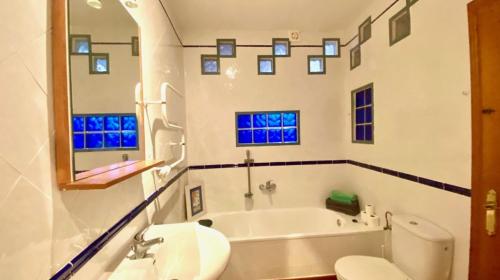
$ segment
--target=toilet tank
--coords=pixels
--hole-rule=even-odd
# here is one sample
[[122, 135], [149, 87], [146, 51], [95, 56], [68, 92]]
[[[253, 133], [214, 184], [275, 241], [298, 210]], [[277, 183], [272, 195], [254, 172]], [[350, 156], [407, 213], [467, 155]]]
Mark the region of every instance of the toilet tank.
[[414, 280], [444, 280], [449, 279], [451, 269], [453, 252], [453, 238], [450, 233], [436, 225], [428, 221], [421, 218], [409, 215], [395, 215], [392, 220], [392, 248], [393, 262], [403, 271]]

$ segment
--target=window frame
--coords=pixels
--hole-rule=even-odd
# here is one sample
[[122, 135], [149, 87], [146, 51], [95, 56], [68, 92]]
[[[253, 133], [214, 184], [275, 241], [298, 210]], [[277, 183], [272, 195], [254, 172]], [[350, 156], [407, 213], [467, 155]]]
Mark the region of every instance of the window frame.
[[[412, 31], [411, 24], [411, 15], [410, 11], [409, 6], [406, 6], [394, 15], [389, 19], [389, 36], [390, 46], [392, 46], [403, 40], [411, 35], [411, 29]], [[398, 18], [399, 19], [402, 15], [403, 17], [405, 13], [407, 13], [409, 20], [409, 33], [404, 36], [399, 38], [395, 37], [393, 37], [393, 31], [395, 35], [395, 30], [392, 29], [394, 28], [398, 25], [396, 23]]]
[[[202, 54], [201, 57], [201, 69], [202, 75], [220, 75], [220, 59], [218, 55], [206, 54]], [[206, 72], [205, 69], [204, 65], [205, 59], [216, 60], [217, 64], [217, 72]]]
[[[92, 46], [91, 35], [89, 34], [70, 34], [69, 37], [69, 51], [70, 55], [85, 56], [91, 55], [92, 53]], [[73, 52], [73, 49], [74, 39], [78, 39], [76, 38], [83, 38], [87, 39], [89, 46], [89, 51], [90, 52], [86, 53]]]
[[[275, 57], [272, 55], [258, 55], [257, 57], [257, 61], [258, 75], [275, 75], [276, 71], [275, 70]], [[260, 65], [261, 60], [269, 60], [269, 58], [272, 62], [272, 72], [261, 72]]]
[[[236, 58], [236, 39], [217, 39], [216, 42], [217, 52], [217, 56], [224, 58]], [[230, 55], [222, 55], [220, 51], [220, 46], [222, 45], [232, 45], [233, 49], [233, 53]]]
[[[360, 87], [351, 91], [351, 127], [352, 143], [357, 144], [374, 144], [375, 134], [375, 130], [374, 99], [374, 84], [373, 82], [366, 85]], [[371, 140], [357, 140], [356, 133], [356, 125], [357, 127], [356, 118], [356, 109], [360, 108], [362, 107], [356, 107], [356, 93], [367, 89], [371, 89], [372, 94], [371, 107], [372, 120], [371, 123], [363, 123], [366, 124], [370, 124], [372, 128], [372, 136]]]
[[[286, 146], [301, 145], [301, 132], [300, 125], [301, 127], [300, 118], [300, 110], [284, 110], [280, 111], [257, 111], [235, 112], [235, 139], [236, 147], [258, 147], [265, 146], [263, 147], [274, 146]], [[253, 115], [258, 114], [272, 114], [274, 113], [278, 113], [282, 114], [287, 113], [296, 113], [296, 126], [292, 127], [288, 127], [282, 126], [280, 127], [282, 131], [286, 128], [297, 128], [297, 142], [291, 143], [284, 143], [286, 142], [278, 143], [255, 143], [243, 144], [239, 143], [238, 138], [238, 131], [240, 130], [238, 126], [238, 115], [250, 115], [253, 120]], [[252, 127], [246, 129], [252, 131], [252, 136], [255, 129], [252, 124]], [[266, 129], [270, 129], [267, 126]]]
[[[322, 55], [308, 55], [308, 74], [311, 75], [325, 75], [326, 73], [326, 60], [324, 56]], [[323, 68], [321, 72], [313, 72], [311, 71], [311, 67], [310, 63], [312, 59], [318, 59], [318, 58], [322, 60], [323, 62]]]
[[[332, 58], [341, 57], [341, 51], [340, 38], [323, 38], [323, 47], [322, 45], [323, 52], [323, 56], [325, 57]], [[327, 55], [326, 52], [326, 43], [333, 41], [337, 42], [337, 55]]]
[[[87, 114], [75, 114], [71, 115], [71, 140], [72, 144], [71, 146], [73, 154], [78, 153], [94, 152], [111, 151], [140, 151], [140, 138], [139, 119], [136, 113], [97, 113], [93, 114], [89, 113]], [[135, 117], [136, 121], [136, 131], [135, 129], [136, 136], [136, 140], [137, 146], [133, 147], [106, 148], [104, 143], [105, 139], [105, 133], [104, 126], [102, 132], [96, 131], [92, 131], [89, 133], [102, 133], [103, 137], [103, 148], [99, 148], [89, 149], [86, 148], [82, 149], [76, 149], [74, 146], [73, 141], [75, 133], [73, 125], [73, 117], [82, 117], [85, 119], [92, 116], [99, 116], [103, 117], [110, 116], [118, 116], [121, 120], [121, 117], [127, 116], [131, 116]], [[84, 123], [84, 132], [76, 132], [76, 134], [81, 134], [85, 137], [87, 133], [86, 127], [86, 123]], [[122, 130], [120, 122], [120, 130], [110, 132], [118, 133], [127, 132], [133, 130]]]

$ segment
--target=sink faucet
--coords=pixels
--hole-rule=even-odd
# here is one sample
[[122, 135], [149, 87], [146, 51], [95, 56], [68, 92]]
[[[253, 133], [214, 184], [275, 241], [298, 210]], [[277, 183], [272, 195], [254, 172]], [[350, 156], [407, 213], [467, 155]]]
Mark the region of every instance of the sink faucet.
[[268, 180], [265, 185], [263, 184], [262, 183], [259, 187], [260, 190], [270, 192], [274, 192], [276, 190], [277, 186], [274, 182], [273, 184], [273, 180]]
[[149, 256], [147, 252], [150, 247], [156, 244], [164, 243], [164, 239], [161, 237], [149, 240], [144, 240], [144, 235], [148, 229], [150, 227], [146, 227], [145, 229], [135, 235], [133, 240], [133, 244], [131, 248], [134, 254], [131, 258], [132, 259], [141, 259], [145, 258]]

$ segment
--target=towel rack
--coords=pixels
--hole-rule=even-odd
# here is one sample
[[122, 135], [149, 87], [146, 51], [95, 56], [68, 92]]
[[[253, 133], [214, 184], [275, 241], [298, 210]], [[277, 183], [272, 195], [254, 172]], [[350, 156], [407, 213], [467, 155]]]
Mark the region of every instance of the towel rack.
[[168, 111], [167, 106], [167, 99], [168, 89], [170, 88], [172, 92], [176, 93], [179, 97], [185, 97], [182, 93], [170, 84], [165, 82], [160, 85], [160, 100], [141, 100], [140, 90], [136, 88], [135, 97], [137, 105], [143, 105], [146, 109], [148, 105], [161, 105], [161, 114], [163, 123], [165, 127], [176, 130], [184, 130], [184, 128], [174, 123], [169, 122], [167, 112]]
[[185, 137], [186, 136], [182, 135], [181, 142], [176, 143], [172, 142], [169, 143], [170, 146], [181, 146], [181, 156], [178, 160], [171, 164], [160, 167], [153, 168], [152, 170], [157, 172], [157, 173], [160, 178], [164, 178], [170, 174], [173, 168], [177, 166], [185, 160], [186, 150], [186, 146]]

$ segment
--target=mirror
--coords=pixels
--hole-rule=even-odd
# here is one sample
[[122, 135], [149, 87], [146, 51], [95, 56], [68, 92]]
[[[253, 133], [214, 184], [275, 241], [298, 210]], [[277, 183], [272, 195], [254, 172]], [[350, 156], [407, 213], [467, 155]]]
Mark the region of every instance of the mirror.
[[144, 159], [144, 153], [139, 140], [139, 122], [136, 114], [135, 97], [136, 90], [140, 90], [140, 65], [139, 30], [137, 24], [119, 0], [96, 1], [78, 0], [68, 0], [68, 55], [69, 87], [72, 143], [73, 179], [80, 180], [96, 174], [96, 170], [106, 170]]

